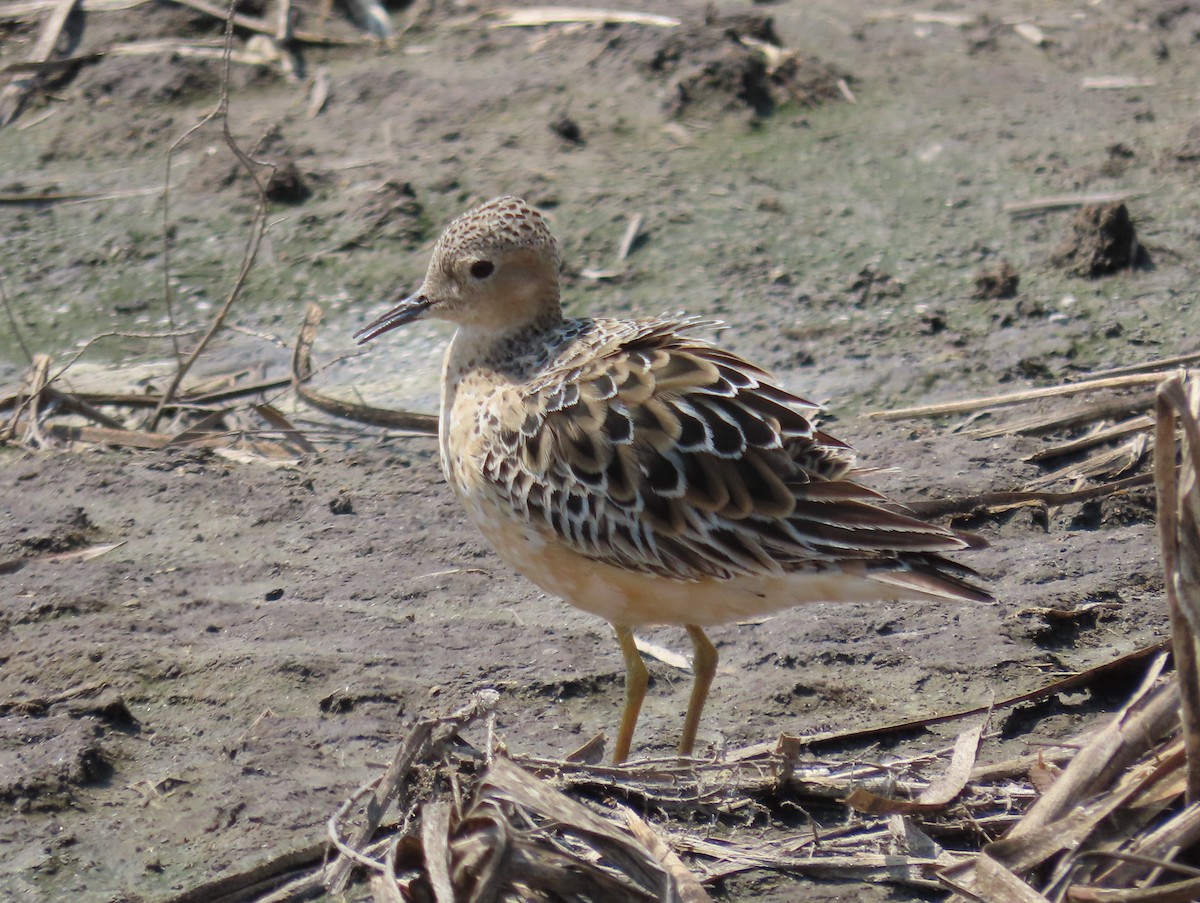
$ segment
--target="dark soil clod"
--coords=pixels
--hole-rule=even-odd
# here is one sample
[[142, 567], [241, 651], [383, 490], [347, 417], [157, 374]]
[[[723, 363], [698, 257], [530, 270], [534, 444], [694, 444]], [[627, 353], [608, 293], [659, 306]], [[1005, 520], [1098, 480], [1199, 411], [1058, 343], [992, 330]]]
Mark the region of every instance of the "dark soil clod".
[[117, 729], [128, 732], [136, 732], [139, 728], [139, 722], [130, 710], [123, 696], [112, 690], [105, 690], [98, 698], [77, 700], [67, 704], [66, 711], [73, 718], [95, 718]]
[[647, 66], [651, 72], [671, 76], [674, 90], [668, 105], [673, 116], [689, 113], [725, 113], [748, 109], [755, 117], [767, 117], [789, 99], [811, 107], [841, 97], [849, 75], [816, 59], [785, 51], [772, 63], [760, 47], [783, 48], [770, 16], [751, 14], [721, 16], [709, 11], [701, 23], [687, 24], [673, 30], [657, 47]]
[[356, 223], [352, 227], [355, 234], [340, 246], [341, 250], [364, 246], [371, 242], [389, 239], [408, 243], [420, 241], [425, 235], [424, 208], [410, 182], [389, 179], [372, 194], [359, 212]]
[[1095, 278], [1128, 269], [1149, 267], [1151, 263], [1149, 254], [1139, 242], [1125, 203], [1110, 204], [1087, 205], [1081, 208], [1072, 224], [1072, 233], [1055, 251], [1052, 259], [1056, 265], [1066, 268], [1070, 273], [1088, 278]]
[[1176, 162], [1183, 164], [1192, 164], [1200, 162], [1200, 125], [1193, 125], [1187, 131], [1184, 138], [1171, 154]]
[[975, 297], [983, 299], [1004, 299], [1016, 297], [1020, 281], [1018, 272], [1009, 261], [1001, 259], [982, 266], [974, 274]]
[[269, 200], [290, 205], [297, 205], [308, 199], [311, 195], [311, 191], [308, 186], [295, 162], [291, 160], [287, 160], [280, 163], [270, 177], [265, 188], [266, 195]]
[[581, 146], [586, 143], [581, 128], [576, 120], [565, 113], [554, 118], [549, 124], [551, 131], [570, 144]]

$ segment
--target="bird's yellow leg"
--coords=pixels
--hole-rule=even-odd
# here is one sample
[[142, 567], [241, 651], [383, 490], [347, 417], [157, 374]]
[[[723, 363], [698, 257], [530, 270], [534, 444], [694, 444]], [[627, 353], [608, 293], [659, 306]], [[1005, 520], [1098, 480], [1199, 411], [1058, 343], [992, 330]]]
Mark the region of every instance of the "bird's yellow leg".
[[686, 628], [694, 646], [693, 670], [694, 674], [694, 681], [679, 748], [679, 755], [691, 757], [701, 717], [718, 662], [718, 653], [702, 629], [695, 625], [687, 625]]
[[613, 764], [620, 764], [627, 758], [630, 750], [634, 731], [647, 690], [649, 675], [643, 660], [636, 646], [631, 628], [614, 625], [626, 666], [625, 695], [625, 705], [613, 753]]

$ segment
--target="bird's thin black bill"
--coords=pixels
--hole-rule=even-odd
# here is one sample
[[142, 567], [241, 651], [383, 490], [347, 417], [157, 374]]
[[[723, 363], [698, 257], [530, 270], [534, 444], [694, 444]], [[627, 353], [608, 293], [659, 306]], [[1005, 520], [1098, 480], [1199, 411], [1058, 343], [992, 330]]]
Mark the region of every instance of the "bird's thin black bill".
[[428, 310], [432, 302], [422, 294], [415, 294], [401, 300], [396, 306], [362, 329], [355, 333], [354, 337], [359, 345], [367, 342], [390, 330], [418, 319]]

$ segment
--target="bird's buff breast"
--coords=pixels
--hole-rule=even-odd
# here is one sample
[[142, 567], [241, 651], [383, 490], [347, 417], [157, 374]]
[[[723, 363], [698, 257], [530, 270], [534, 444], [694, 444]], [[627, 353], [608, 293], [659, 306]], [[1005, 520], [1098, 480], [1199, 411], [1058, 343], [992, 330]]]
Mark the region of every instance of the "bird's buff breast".
[[826, 573], [681, 581], [621, 568], [583, 556], [487, 498], [458, 491], [468, 515], [503, 560], [543, 590], [616, 625], [691, 624], [704, 627], [757, 617], [800, 604], [815, 602], [878, 601], [882, 595], [878, 583], [837, 570]]

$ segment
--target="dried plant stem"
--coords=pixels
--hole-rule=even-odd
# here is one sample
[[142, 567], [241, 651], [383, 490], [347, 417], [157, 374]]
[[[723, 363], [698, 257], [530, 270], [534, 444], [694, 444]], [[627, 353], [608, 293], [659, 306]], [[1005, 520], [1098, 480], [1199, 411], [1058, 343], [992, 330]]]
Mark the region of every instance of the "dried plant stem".
[[[485, 716], [495, 707], [498, 697], [495, 691], [483, 690], [469, 703], [448, 716], [424, 719], [415, 726], [397, 752], [383, 776], [359, 788], [328, 821], [328, 833], [342, 855], [329, 868], [325, 877], [325, 886], [333, 896], [343, 893], [348, 884], [354, 864], [364, 864], [374, 869], [381, 864], [358, 850], [375, 832], [391, 804], [401, 795], [404, 783], [413, 765], [434, 745], [452, 736], [472, 721]], [[343, 839], [341, 824], [359, 799], [366, 799], [365, 819]]]
[[[1005, 842], [1036, 836], [1045, 829], [1076, 811], [1088, 798], [1106, 788], [1121, 775], [1122, 771], [1153, 747], [1156, 741], [1169, 731], [1176, 716], [1178, 697], [1172, 686], [1165, 685], [1150, 693], [1142, 692], [1102, 730], [1098, 732], [1043, 795], [1026, 813], [1020, 824], [1007, 835]], [[1046, 843], [1057, 843], [1055, 839], [1047, 836]]]
[[906, 503], [906, 507], [924, 517], [969, 513], [978, 509], [1001, 510], [1034, 504], [1056, 507], [1106, 497], [1121, 491], [1153, 484], [1153, 477], [1149, 474], [1138, 474], [1076, 491], [1058, 492], [1043, 490], [1014, 491], [987, 493], [966, 497], [910, 502]]
[[[1197, 627], [1200, 620], [1200, 597], [1195, 580], [1200, 564], [1200, 539], [1197, 535], [1194, 507], [1198, 490], [1197, 478], [1200, 473], [1200, 424], [1193, 400], [1200, 399], [1200, 377], [1176, 375], [1159, 386], [1154, 463], [1158, 500], [1158, 525], [1176, 668], [1179, 675], [1181, 716], [1187, 759], [1187, 799], [1190, 804], [1200, 800], [1200, 654], [1197, 647]], [[1175, 434], [1177, 417], [1182, 421], [1185, 439], [1181, 467], [1177, 475]]]
[[[177, 147], [200, 127], [214, 119], [220, 119], [222, 126], [222, 133], [226, 144], [252, 179], [257, 190], [257, 200], [252, 219], [251, 233], [244, 251], [238, 274], [224, 302], [197, 345], [180, 364], [162, 397], [147, 421], [147, 430], [155, 430], [166, 406], [173, 400], [183, 379], [212, 339], [221, 329], [233, 305], [240, 296], [246, 280], [255, 263], [267, 226], [267, 201], [264, 182], [258, 172], [259, 165], [243, 152], [231, 133], [229, 126], [229, 91], [234, 21], [235, 0], [230, 0], [227, 9], [221, 87], [217, 107], [173, 145], [168, 157], [168, 179], [171, 156]], [[168, 304], [170, 303], [169, 272], [164, 271]], [[164, 244], [169, 244], [168, 230], [164, 226]]]
[[[59, 0], [48, 16], [28, 61], [32, 63], [44, 63], [52, 56], [63, 29], [78, 0]], [[36, 73], [17, 75], [0, 93], [0, 127], [7, 125], [17, 117], [29, 92], [35, 84]]]
[[1092, 204], [1116, 203], [1136, 197], [1145, 192], [1128, 190], [1121, 191], [1041, 197], [1026, 201], [1003, 203], [1003, 211], [1015, 217], [1032, 215], [1052, 210], [1067, 209]]
[[18, 324], [7, 293], [2, 280], [0, 280], [0, 302], [3, 306], [12, 331], [13, 336], [29, 363], [33, 363], [34, 355], [24, 338]]
[[[229, 9], [223, 13], [218, 5], [204, 0], [173, 0], [179, 4], [217, 18], [223, 18], [229, 24], [258, 33], [275, 37], [278, 31], [278, 23], [236, 13], [231, 18]], [[369, 43], [364, 39], [338, 38], [307, 31], [290, 29], [291, 39], [306, 43], [322, 45], [359, 45]]]
[[1038, 399], [1069, 396], [1103, 389], [1124, 388], [1142, 385], [1156, 384], [1162, 380], [1162, 373], [1151, 373], [1090, 380], [999, 395], [885, 411], [870, 412], [867, 417], [892, 420], [914, 417], [973, 412], [979, 410], [1011, 406]]
[[294, 391], [308, 404], [318, 409], [339, 417], [378, 426], [426, 435], [436, 435], [438, 431], [438, 416], [415, 412], [388, 410], [349, 402], [316, 392], [304, 385], [312, 377], [311, 350], [323, 314], [320, 306], [311, 302], [306, 309], [305, 319], [294, 347], [292, 362], [292, 379]]
[[1183, 367], [1192, 364], [1200, 363], [1200, 352], [1193, 352], [1184, 354], [1157, 359], [1137, 364], [1089, 372], [1089, 378], [1112, 377], [1154, 371], [1162, 372], [1174, 367]]

